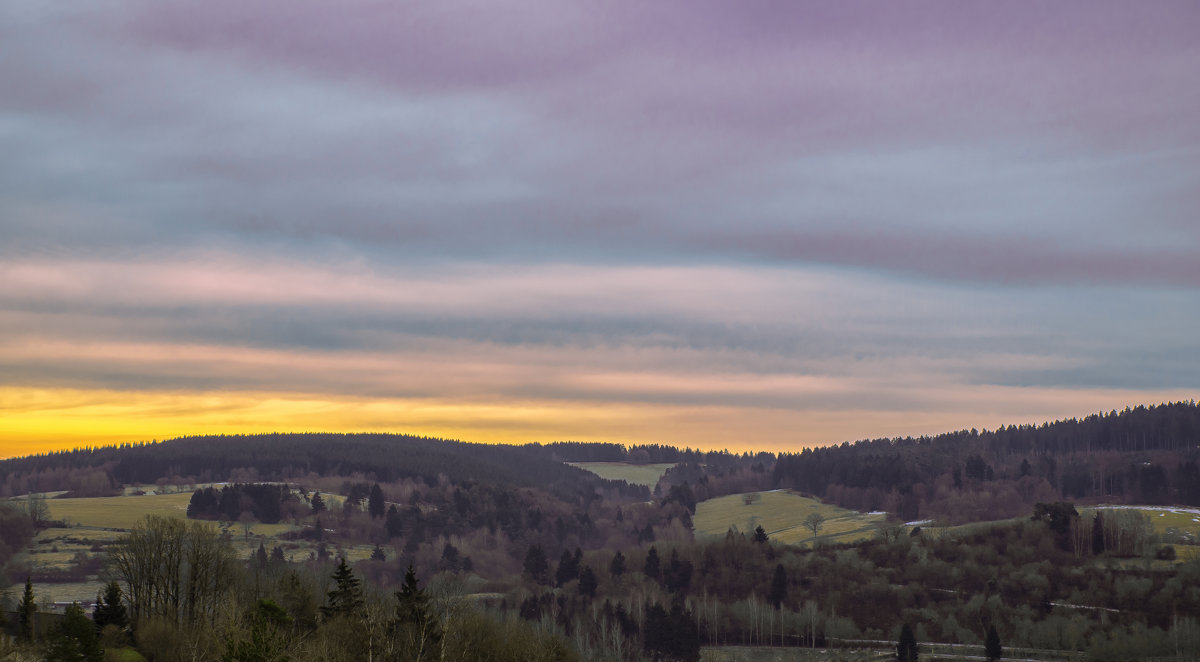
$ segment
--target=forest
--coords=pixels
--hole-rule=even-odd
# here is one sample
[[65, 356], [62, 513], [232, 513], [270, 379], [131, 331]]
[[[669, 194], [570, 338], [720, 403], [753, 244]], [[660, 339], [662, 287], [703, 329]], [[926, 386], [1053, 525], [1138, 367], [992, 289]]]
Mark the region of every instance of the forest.
[[[869, 440], [781, 455], [571, 442], [502, 447], [393, 435], [284, 434], [201, 437], [57, 453], [0, 461], [0, 488], [5, 496], [106, 497], [131, 486], [158, 486], [190, 494], [185, 517], [148, 516], [84, 560], [103, 567], [104, 590], [94, 603], [53, 615], [32, 609], [45, 580], [34, 581], [25, 550], [40, 532], [71, 524], [53, 520], [35, 498], [0, 501], [0, 547], [8, 637], [0, 654], [17, 659], [279, 660], [559, 660], [697, 660], [704, 650], [741, 646], [836, 651], [826, 660], [883, 647], [897, 655], [938, 646], [969, 646], [981, 656], [1008, 650], [1029, 659], [1125, 659], [1200, 656], [1200, 562], [1192, 539], [1158, 533], [1145, 511], [1114, 506], [1200, 506], [1200, 408], [1192, 401], [1097, 414], [1084, 419], [917, 438]], [[697, 504], [713, 497], [785, 488], [856, 510], [889, 513], [869, 540], [783, 545], [760, 527], [701, 538], [692, 533]], [[654, 488], [603, 479], [565, 462], [674, 463]], [[254, 524], [279, 526], [279, 535], [251, 538]]]

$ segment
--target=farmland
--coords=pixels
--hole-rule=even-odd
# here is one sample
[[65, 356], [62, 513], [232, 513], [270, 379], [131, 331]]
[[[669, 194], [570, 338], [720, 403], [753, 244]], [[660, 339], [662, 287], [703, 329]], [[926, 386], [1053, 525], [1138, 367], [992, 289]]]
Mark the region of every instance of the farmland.
[[837, 507], [782, 489], [760, 493], [731, 495], [707, 500], [698, 504], [693, 521], [697, 537], [722, 536], [733, 526], [744, 532], [752, 531], [758, 526], [762, 526], [771, 539], [788, 544], [811, 544], [814, 540], [813, 532], [804, 526], [805, 519], [814, 512], [825, 518], [817, 538], [826, 542], [850, 542], [872, 537], [886, 518], [882, 513], [862, 513]]
[[[39, 599], [44, 602], [91, 601], [102, 588], [104, 580], [95, 573], [79, 574], [77, 567], [104, 554], [105, 548], [147, 515], [153, 515], [184, 519], [191, 496], [190, 490], [176, 493], [87, 498], [47, 498], [48, 518], [67, 524], [66, 528], [48, 528], [39, 533], [24, 558], [31, 572], [44, 577], [59, 574], [67, 581], [47, 579], [37, 582]], [[288, 560], [301, 561], [315, 551], [316, 545], [307, 541], [281, 541], [279, 536], [298, 527], [288, 523], [268, 524], [252, 522], [246, 525], [225, 523], [237, 556], [245, 559], [262, 544], [269, 548], [280, 544]], [[340, 548], [335, 552], [353, 562], [369, 558], [373, 545], [359, 544]], [[386, 546], [383, 550], [390, 558], [396, 551]], [[341, 503], [335, 495], [328, 495], [331, 503]], [[218, 527], [221, 523], [211, 522], [211, 526]]]
[[676, 465], [668, 463], [636, 465], [622, 462], [581, 462], [568, 464], [591, 472], [607, 480], [623, 480], [630, 484], [642, 485], [653, 489], [666, 471]]

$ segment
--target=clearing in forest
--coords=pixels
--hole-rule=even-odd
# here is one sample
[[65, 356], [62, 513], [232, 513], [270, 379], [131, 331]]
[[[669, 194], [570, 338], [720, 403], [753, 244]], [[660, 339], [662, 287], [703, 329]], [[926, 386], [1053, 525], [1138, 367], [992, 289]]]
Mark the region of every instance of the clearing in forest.
[[623, 480], [630, 484], [643, 485], [653, 489], [669, 468], [674, 467], [675, 463], [666, 463], [638, 465], [621, 462], [572, 462], [567, 464], [593, 473], [607, 480]]
[[[724, 536], [732, 525], [742, 532], [749, 533], [761, 525], [772, 540], [790, 544], [812, 543], [814, 538], [824, 542], [849, 542], [872, 538], [887, 517], [882, 513], [863, 513], [833, 506], [783, 489], [765, 492], [730, 495], [707, 500], [698, 504], [693, 522], [697, 537], [710, 536]], [[814, 512], [825, 519], [816, 536], [805, 524], [805, 520]]]

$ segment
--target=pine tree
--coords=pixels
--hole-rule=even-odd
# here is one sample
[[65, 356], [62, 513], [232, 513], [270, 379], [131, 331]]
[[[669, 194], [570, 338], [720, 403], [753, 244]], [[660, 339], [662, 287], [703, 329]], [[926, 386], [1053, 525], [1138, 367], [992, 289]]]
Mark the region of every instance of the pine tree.
[[985, 642], [985, 654], [989, 661], [995, 662], [1002, 657], [1002, 649], [999, 637], [994, 625], [989, 625]]
[[643, 571], [646, 576], [652, 579], [658, 580], [661, 576], [661, 561], [655, 547], [651, 546], [646, 558]]
[[524, 574], [532, 580], [538, 583], [546, 583], [548, 570], [548, 563], [546, 559], [545, 554], [540, 545], [530, 545], [524, 561]]
[[326, 510], [326, 505], [319, 492], [314, 492], [311, 501], [311, 506], [313, 514], [318, 514], [321, 512]]
[[97, 604], [93, 614], [93, 620], [97, 629], [101, 630], [108, 625], [113, 625], [123, 630], [128, 627], [129, 623], [127, 611], [122, 599], [122, 591], [118, 582], [113, 581], [108, 583], [103, 594], [97, 596]]
[[27, 641], [32, 641], [35, 636], [36, 604], [31, 581], [28, 576], [23, 595], [18, 607], [18, 617], [20, 625], [20, 634], [21, 638]]
[[773, 577], [768, 599], [774, 608], [779, 609], [782, 603], [786, 598], [787, 594], [787, 578], [785, 570], [782, 564], [777, 564]]
[[919, 653], [919, 647], [917, 643], [912, 629], [910, 625], [905, 623], [902, 628], [898, 642], [897, 649], [897, 659], [901, 662], [917, 662]]
[[267, 567], [268, 557], [264, 544], [260, 542], [259, 546], [255, 553], [255, 560], [256, 564], [259, 569], [264, 569]]
[[626, 560], [624, 555], [619, 551], [617, 551], [610, 564], [610, 574], [615, 579], [622, 576], [626, 569]]
[[80, 605], [76, 602], [67, 607], [63, 618], [50, 634], [45, 658], [46, 662], [102, 662], [104, 654], [99, 644], [95, 624], [87, 616]]
[[321, 607], [322, 614], [327, 618], [346, 615], [353, 615], [361, 612], [365, 604], [360, 580], [355, 576], [353, 571], [347, 564], [345, 558], [341, 557], [338, 565], [332, 577], [336, 584], [334, 589], [328, 593], [327, 604]]
[[401, 590], [395, 594], [397, 601], [395, 617], [397, 628], [402, 633], [404, 642], [409, 654], [408, 658], [416, 661], [433, 658], [434, 651], [442, 636], [441, 629], [430, 608], [430, 598], [426, 591], [420, 588], [413, 566], [409, 565]]
[[385, 516], [385, 502], [383, 493], [378, 483], [375, 483], [371, 488], [368, 499], [368, 512], [371, 518], [380, 518]]
[[579, 559], [564, 549], [556, 572], [555, 579], [556, 586], [560, 587], [573, 580], [578, 578], [579, 566]]
[[589, 597], [594, 597], [598, 586], [598, 581], [595, 573], [590, 566], [584, 565], [579, 572], [579, 594]]
[[1101, 514], [1097, 511], [1093, 521], [1092, 538], [1092, 551], [1094, 555], [1100, 555], [1104, 553], [1106, 547], [1105, 543], [1104, 524]]
[[764, 529], [761, 525], [756, 527], [753, 538], [753, 541], [757, 543], [766, 543], [769, 539], [768, 535]]

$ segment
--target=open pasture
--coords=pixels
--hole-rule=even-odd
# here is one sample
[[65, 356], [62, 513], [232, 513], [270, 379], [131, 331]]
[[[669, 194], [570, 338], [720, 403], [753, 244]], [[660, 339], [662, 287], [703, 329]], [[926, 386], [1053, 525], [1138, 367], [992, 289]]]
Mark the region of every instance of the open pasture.
[[826, 518], [816, 538], [826, 542], [850, 542], [873, 537], [878, 528], [885, 520], [885, 515], [863, 513], [834, 506], [787, 491], [778, 490], [758, 493], [756, 498], [743, 494], [720, 497], [699, 503], [693, 521], [697, 536], [723, 536], [732, 525], [740, 531], [748, 533], [760, 525], [773, 540], [790, 544], [804, 544], [813, 542], [814, 537], [811, 530], [804, 526], [805, 519], [812, 513], [817, 513]]
[[623, 480], [630, 484], [643, 485], [653, 489], [667, 470], [676, 465], [671, 463], [637, 465], [620, 462], [580, 462], [566, 464], [589, 471], [607, 480]]
[[1200, 536], [1200, 508], [1196, 508], [1165, 506], [1114, 506], [1102, 505], [1087, 509], [1092, 511], [1099, 510], [1103, 516], [1106, 511], [1121, 510], [1136, 510], [1148, 516], [1156, 534], [1165, 534], [1169, 528], [1173, 528], [1180, 532], [1191, 532], [1193, 540]]
[[184, 518], [192, 494], [184, 492], [175, 494], [84, 498], [50, 499], [46, 501], [51, 519], [64, 521], [71, 525], [112, 529], [128, 529], [145, 516], [150, 514]]

